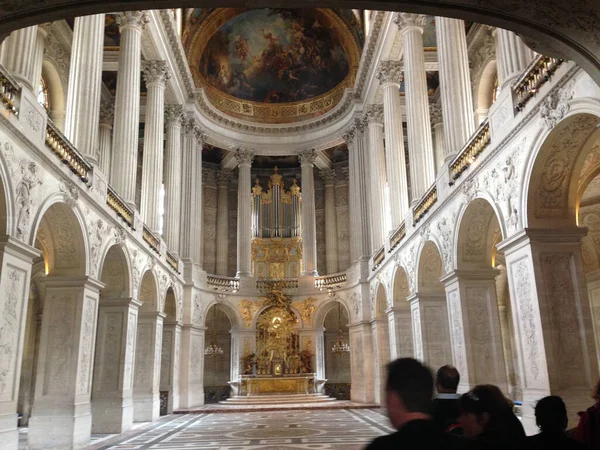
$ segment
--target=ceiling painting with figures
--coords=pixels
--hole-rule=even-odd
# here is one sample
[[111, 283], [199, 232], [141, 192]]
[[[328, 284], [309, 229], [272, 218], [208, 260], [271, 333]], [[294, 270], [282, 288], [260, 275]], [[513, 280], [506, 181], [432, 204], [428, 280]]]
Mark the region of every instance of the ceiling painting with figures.
[[242, 115], [250, 120], [257, 119], [278, 122], [290, 122], [322, 114], [336, 105], [343, 95], [343, 90], [353, 84], [363, 40], [360, 18], [351, 11], [337, 11], [326, 9], [248, 9], [214, 9], [202, 19], [202, 24], [188, 41], [187, 50], [196, 85], [202, 88], [213, 105], [230, 113]]

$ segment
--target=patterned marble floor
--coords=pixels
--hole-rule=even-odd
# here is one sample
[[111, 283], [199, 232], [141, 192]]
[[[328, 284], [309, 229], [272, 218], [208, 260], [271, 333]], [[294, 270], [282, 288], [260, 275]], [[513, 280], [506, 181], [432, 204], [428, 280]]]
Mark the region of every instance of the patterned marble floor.
[[153, 424], [145, 424], [123, 435], [111, 436], [94, 436], [91, 444], [86, 450], [138, 450], [147, 449], [258, 450], [292, 450], [309, 449], [314, 450], [333, 449], [356, 450], [361, 449], [374, 438], [392, 432], [388, 420], [379, 410], [357, 409], [339, 409], [335, 410], [289, 410], [273, 412], [262, 412], [195, 414], [176, 415], [168, 416]]

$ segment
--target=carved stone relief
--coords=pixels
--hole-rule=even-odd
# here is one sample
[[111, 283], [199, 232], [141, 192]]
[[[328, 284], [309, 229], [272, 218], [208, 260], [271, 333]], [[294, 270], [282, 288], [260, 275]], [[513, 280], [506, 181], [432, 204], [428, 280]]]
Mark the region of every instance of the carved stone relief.
[[202, 299], [200, 294], [196, 294], [193, 301], [192, 306], [193, 310], [192, 311], [192, 324], [196, 326], [203, 326], [203, 311], [204, 307], [202, 303]]
[[103, 348], [97, 352], [95, 366], [101, 368], [101, 379], [100, 390], [110, 391], [118, 389], [119, 381], [119, 367], [121, 352], [117, 350], [121, 348], [121, 337], [123, 326], [123, 313], [118, 312], [106, 313], [103, 319], [103, 330], [98, 329], [98, 334], [103, 333]]
[[448, 306], [452, 332], [452, 343], [454, 355], [454, 363], [460, 374], [461, 373], [467, 373], [466, 357], [466, 350], [464, 338], [464, 331], [461, 308], [460, 299], [458, 290], [454, 290], [447, 295]]
[[25, 272], [15, 267], [7, 266], [6, 271], [6, 280], [4, 288], [4, 292], [0, 294], [0, 401], [7, 401], [14, 400], [14, 375], [16, 368], [16, 360], [18, 347], [20, 323], [22, 319], [21, 314], [23, 309], [22, 304], [26, 300], [23, 298], [24, 292]]
[[76, 300], [74, 295], [52, 294], [48, 302], [50, 306], [49, 311], [50, 319], [48, 327], [48, 341], [46, 354], [53, 356], [46, 359], [45, 375], [44, 380], [44, 390], [45, 394], [62, 395], [67, 394], [68, 385], [64, 382], [68, 377], [68, 371], [70, 366], [72, 349], [72, 343]]
[[83, 306], [81, 330], [79, 348], [79, 363], [77, 381], [77, 394], [86, 394], [89, 392], [91, 373], [92, 375], [91, 356], [93, 352], [93, 342], [97, 304], [96, 298], [90, 296], [86, 296]]

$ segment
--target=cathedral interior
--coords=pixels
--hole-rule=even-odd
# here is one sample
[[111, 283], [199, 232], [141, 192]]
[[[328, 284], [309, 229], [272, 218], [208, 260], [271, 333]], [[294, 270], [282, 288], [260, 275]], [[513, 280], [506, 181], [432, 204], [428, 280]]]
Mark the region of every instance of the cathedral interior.
[[587, 0], [570, 10], [548, 0], [531, 12], [528, 0], [461, 1], [473, 7], [467, 14], [455, 0], [403, 7], [390, 1], [390, 10], [351, 9], [300, 1], [291, 8], [274, 8], [270, 2], [143, 0], [117, 2], [8, 1], [0, 10], [0, 313], [0, 441], [5, 449], [270, 448], [283, 444], [301, 448], [359, 449], [376, 437], [393, 431], [384, 412], [386, 363], [410, 356], [434, 369], [450, 363], [461, 372], [459, 393], [481, 384], [493, 384], [521, 408], [519, 417], [528, 433], [537, 432], [532, 406], [546, 394], [564, 398], [572, 425], [591, 402], [589, 392], [598, 379], [600, 360], [600, 85], [600, 7]]

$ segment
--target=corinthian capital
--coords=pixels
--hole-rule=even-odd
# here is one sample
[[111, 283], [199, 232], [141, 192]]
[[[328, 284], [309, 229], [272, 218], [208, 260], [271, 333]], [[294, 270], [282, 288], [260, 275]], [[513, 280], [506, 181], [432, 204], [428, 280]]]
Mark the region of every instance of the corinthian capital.
[[384, 116], [384, 111], [382, 105], [370, 105], [367, 109], [366, 114], [366, 118], [368, 123], [372, 123], [383, 124]]
[[403, 65], [398, 61], [393, 61], [390, 60], [386, 61], [382, 61], [380, 62], [376, 76], [377, 79], [383, 84], [393, 83], [399, 85], [403, 78], [402, 71], [403, 73]]
[[352, 123], [352, 124], [346, 131], [342, 136], [342, 137], [349, 145], [353, 143], [355, 138], [359, 137], [363, 134], [365, 125], [365, 120], [362, 118], [355, 118]]
[[306, 149], [300, 151], [298, 156], [300, 164], [302, 165], [307, 164], [314, 164], [314, 163], [316, 159], [317, 155], [314, 149]]
[[321, 170], [320, 172], [320, 176], [323, 181], [325, 186], [328, 186], [335, 185], [336, 178], [336, 174], [335, 170], [331, 169], [327, 169], [325, 170]]
[[217, 178], [218, 186], [228, 186], [232, 173], [228, 170], [219, 170], [217, 173]]
[[395, 13], [394, 21], [402, 33], [411, 29], [418, 29], [422, 34], [424, 25], [426, 24], [426, 18], [424, 15], [407, 13]]
[[114, 104], [110, 103], [102, 103], [100, 106], [100, 110], [99, 123], [103, 124], [107, 124], [113, 127], [114, 117]]
[[252, 164], [255, 153], [253, 151], [246, 149], [239, 149], [235, 152], [234, 156], [239, 165], [250, 165]]
[[183, 105], [167, 105], [165, 108], [165, 126], [174, 125], [181, 125], [183, 118]]
[[148, 60], [142, 62], [142, 71], [146, 84], [157, 83], [164, 85], [171, 75], [168, 67], [166, 61], [160, 60]]
[[118, 13], [116, 17], [116, 20], [121, 29], [128, 27], [132, 27], [139, 28], [141, 31], [149, 21], [147, 11], [141, 10], [143, 11], [129, 11]]
[[433, 103], [429, 105], [430, 113], [430, 120], [432, 125], [434, 125], [442, 122], [443, 121], [442, 114], [442, 109], [440, 105]]

